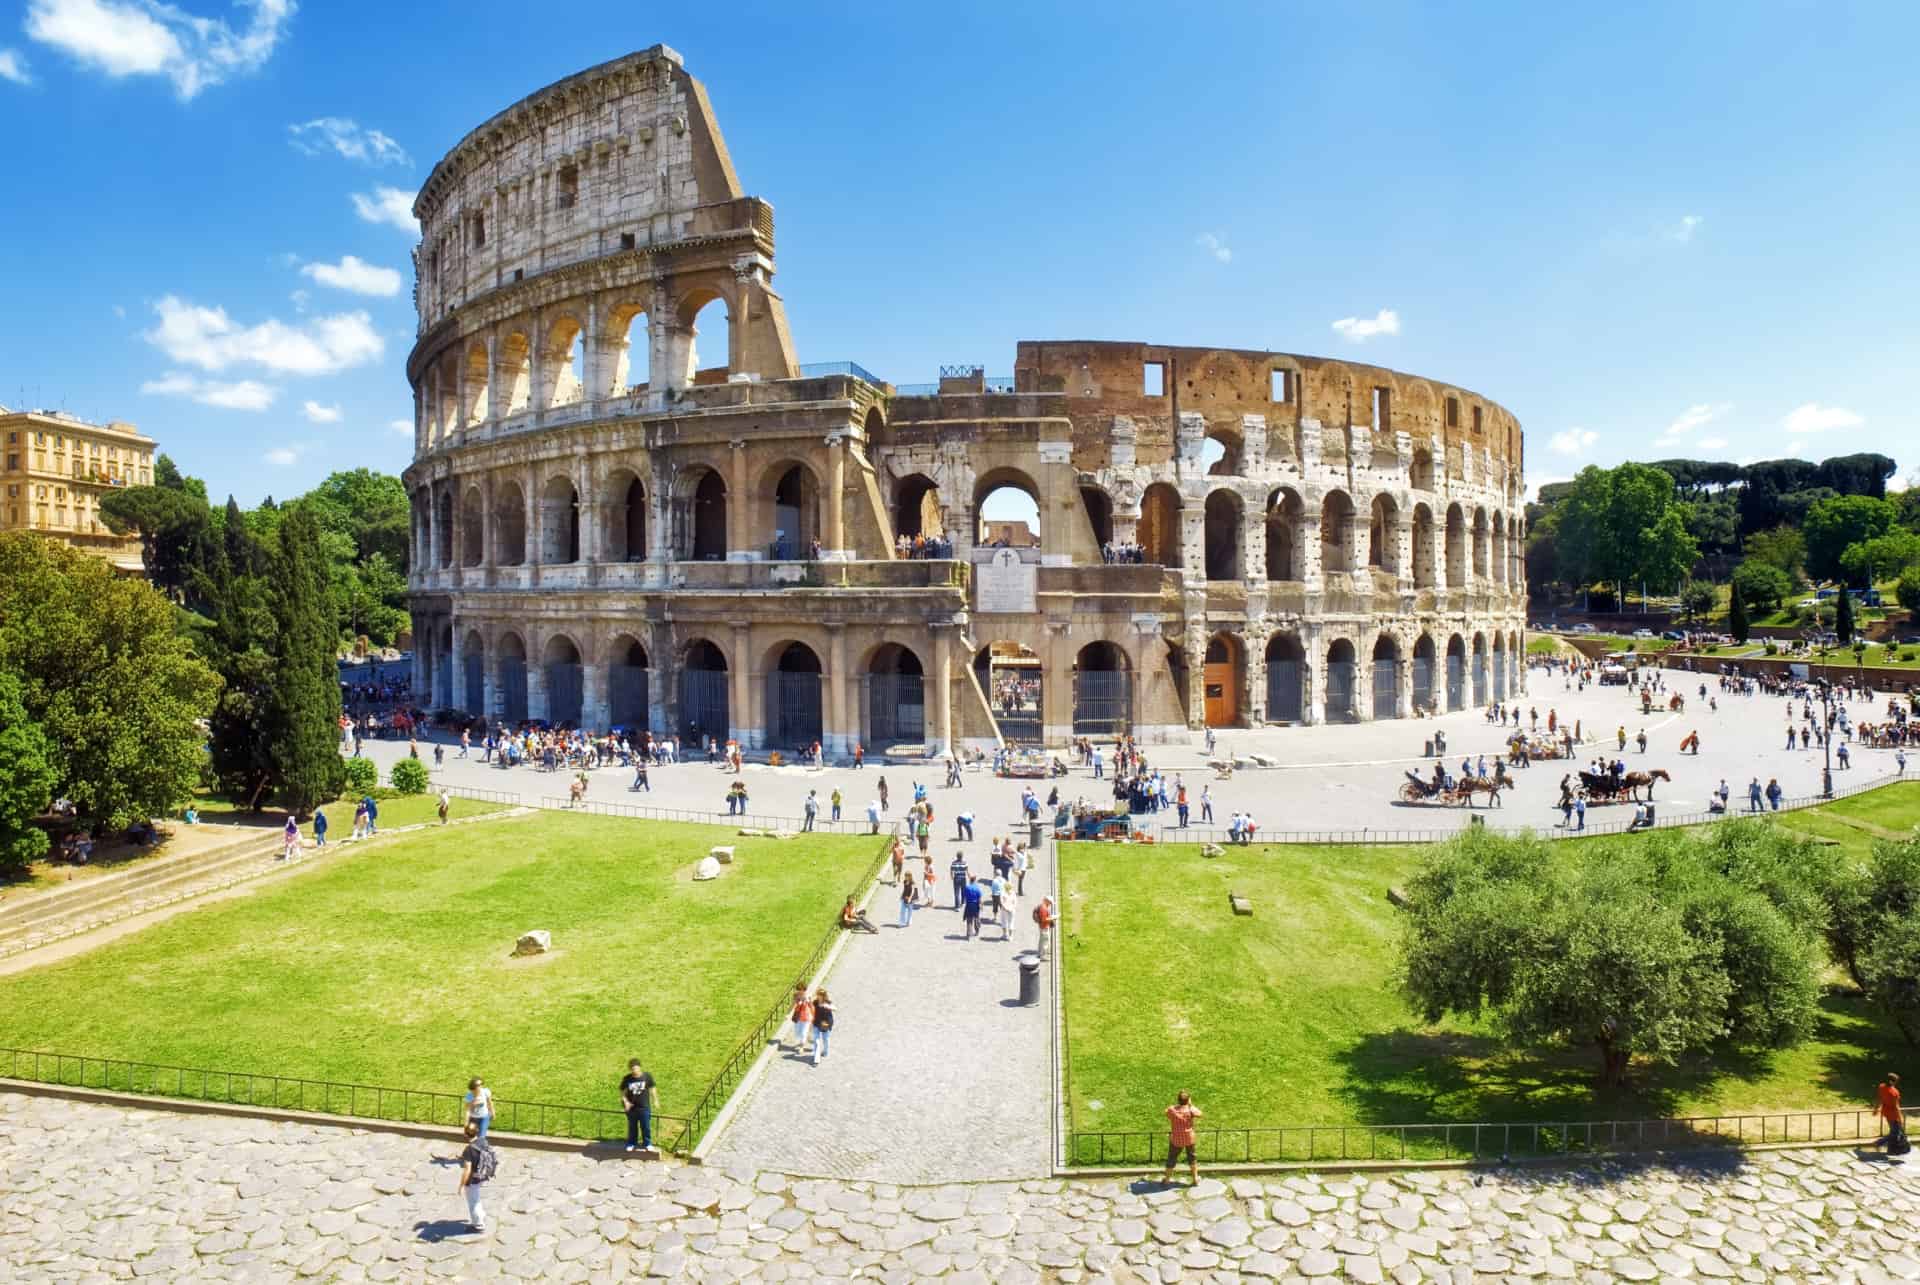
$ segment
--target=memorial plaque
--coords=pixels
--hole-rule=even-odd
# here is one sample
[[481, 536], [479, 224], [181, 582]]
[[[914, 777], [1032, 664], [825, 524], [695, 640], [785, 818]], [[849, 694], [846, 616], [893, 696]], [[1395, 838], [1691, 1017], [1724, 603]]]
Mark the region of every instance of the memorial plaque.
[[980, 613], [1031, 614], [1037, 610], [1036, 587], [1036, 566], [1022, 560], [1018, 551], [1009, 548], [997, 550], [991, 559], [975, 565], [975, 610]]

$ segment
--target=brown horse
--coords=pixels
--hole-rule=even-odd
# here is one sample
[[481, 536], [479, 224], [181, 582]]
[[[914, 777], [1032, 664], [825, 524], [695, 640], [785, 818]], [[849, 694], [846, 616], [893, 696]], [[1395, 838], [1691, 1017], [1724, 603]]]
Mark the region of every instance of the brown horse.
[[1653, 801], [1653, 788], [1656, 781], [1670, 781], [1670, 774], [1664, 770], [1655, 768], [1648, 772], [1633, 771], [1625, 774], [1622, 783], [1634, 801], [1641, 801], [1635, 792], [1643, 787], [1646, 791], [1646, 801]]
[[1469, 807], [1474, 806], [1474, 795], [1482, 793], [1488, 795], [1491, 805], [1504, 807], [1500, 794], [1505, 787], [1505, 782], [1493, 779], [1475, 776], [1459, 778], [1455, 788], [1455, 796], [1465, 800]]

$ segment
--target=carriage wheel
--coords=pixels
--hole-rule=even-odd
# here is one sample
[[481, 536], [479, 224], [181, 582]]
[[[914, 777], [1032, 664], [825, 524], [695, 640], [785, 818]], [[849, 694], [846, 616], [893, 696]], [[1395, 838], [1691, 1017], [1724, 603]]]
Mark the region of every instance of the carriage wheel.
[[1402, 801], [1410, 804], [1421, 802], [1425, 796], [1410, 782], [1403, 782], [1398, 792], [1398, 796]]

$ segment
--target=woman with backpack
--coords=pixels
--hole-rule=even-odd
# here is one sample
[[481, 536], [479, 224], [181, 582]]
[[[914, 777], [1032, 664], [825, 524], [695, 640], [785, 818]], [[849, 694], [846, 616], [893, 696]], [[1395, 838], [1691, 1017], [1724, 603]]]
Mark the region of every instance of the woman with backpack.
[[461, 1155], [461, 1174], [457, 1191], [464, 1193], [469, 1215], [469, 1224], [476, 1233], [486, 1232], [486, 1214], [482, 1203], [484, 1186], [497, 1174], [497, 1156], [475, 1123], [469, 1120], [464, 1129], [466, 1144]]
[[834, 1026], [834, 1014], [828, 992], [822, 987], [815, 991], [812, 1005], [814, 1038], [813, 1063], [816, 1067], [827, 1054], [830, 1036]]

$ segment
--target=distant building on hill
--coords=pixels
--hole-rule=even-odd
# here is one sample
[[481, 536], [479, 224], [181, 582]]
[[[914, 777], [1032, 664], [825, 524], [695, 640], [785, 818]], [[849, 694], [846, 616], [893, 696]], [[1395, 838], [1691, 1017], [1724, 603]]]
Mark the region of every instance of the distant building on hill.
[[0, 405], [0, 489], [0, 531], [31, 530], [105, 559], [123, 574], [144, 574], [139, 539], [113, 533], [99, 514], [99, 501], [115, 488], [152, 484], [156, 442], [125, 422], [94, 425], [61, 411], [14, 411]]

